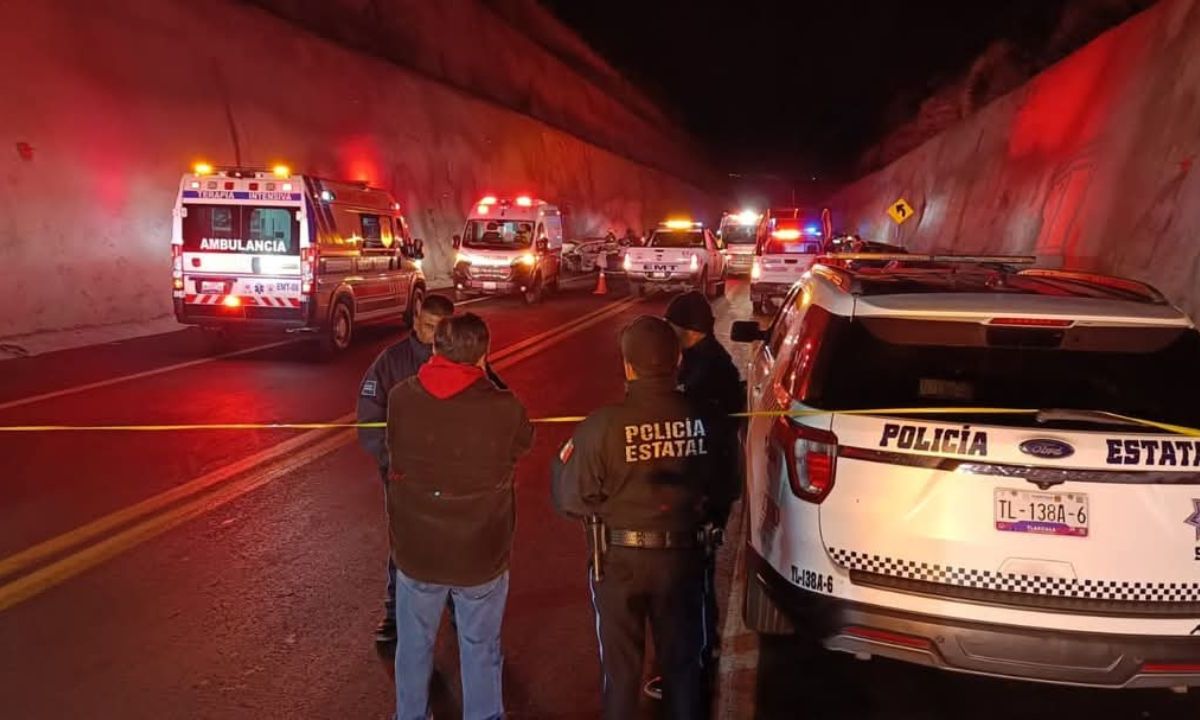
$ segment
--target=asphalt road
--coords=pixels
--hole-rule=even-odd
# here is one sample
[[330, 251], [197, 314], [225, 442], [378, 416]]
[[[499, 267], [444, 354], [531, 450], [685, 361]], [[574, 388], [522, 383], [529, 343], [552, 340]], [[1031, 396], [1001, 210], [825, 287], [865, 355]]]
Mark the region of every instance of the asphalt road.
[[[0, 434], [0, 718], [387, 718], [391, 710], [390, 660], [377, 652], [370, 637], [381, 610], [385, 540], [382, 492], [371, 462], [347, 430]], [[0, 424], [149, 424], [207, 422], [322, 422], [347, 418], [366, 364], [402, 331], [382, 328], [363, 331], [350, 352], [330, 363], [317, 362], [300, 344], [250, 343], [218, 357], [191, 331], [0, 363]], [[1118, 693], [1038, 687], [956, 676], [879, 661], [863, 663], [782, 640], [761, 644], [738, 622], [735, 553], [726, 551], [721, 563], [722, 603], [736, 606], [727, 614], [721, 704], [723, 717], [1111, 717], [1200, 718], [1196, 700], [1162, 693]], [[599, 670], [584, 568], [586, 553], [581, 529], [553, 514], [548, 497], [548, 460], [571, 428], [546, 424], [518, 473], [518, 528], [505, 630], [507, 706], [513, 718], [592, 718], [599, 711]], [[492, 327], [494, 365], [535, 417], [582, 414], [621, 395], [623, 387], [616, 337], [621, 327], [639, 313], [661, 313], [666, 298], [632, 299], [617, 280], [606, 297], [578, 285], [534, 308], [509, 299], [474, 303]], [[457, 674], [454, 642], [446, 633], [439, 646], [434, 711], [440, 716], [457, 717]], [[717, 306], [722, 322], [750, 314], [745, 287], [735, 284]]]

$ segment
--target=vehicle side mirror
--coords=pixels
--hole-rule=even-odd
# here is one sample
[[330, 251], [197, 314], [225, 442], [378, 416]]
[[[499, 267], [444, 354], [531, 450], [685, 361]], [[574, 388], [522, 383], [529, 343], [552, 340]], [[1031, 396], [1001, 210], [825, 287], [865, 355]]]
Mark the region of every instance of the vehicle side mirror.
[[462, 243], [462, 239], [460, 235], [457, 234], [452, 237], [452, 247], [455, 249], [459, 249]]
[[731, 340], [740, 343], [751, 343], [760, 341], [764, 341], [767, 337], [767, 332], [761, 328], [758, 322], [754, 320], [747, 320], [745, 321], [735, 321], [731, 327]]
[[413, 238], [410, 247], [410, 254], [413, 259], [423, 259], [424, 255], [423, 248], [424, 248], [423, 241], [417, 238]]

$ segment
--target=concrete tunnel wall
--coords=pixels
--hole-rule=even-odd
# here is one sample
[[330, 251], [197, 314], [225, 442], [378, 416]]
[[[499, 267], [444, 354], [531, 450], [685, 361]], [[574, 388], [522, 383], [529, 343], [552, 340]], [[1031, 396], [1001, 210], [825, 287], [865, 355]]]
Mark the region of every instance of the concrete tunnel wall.
[[[836, 225], [860, 232], [864, 237], [899, 243], [911, 250], [1035, 254], [1047, 264], [1113, 273], [1151, 282], [1194, 317], [1200, 316], [1200, 171], [1194, 163], [1200, 150], [1200, 4], [1195, 0], [1165, 0], [1108, 32], [978, 113], [882, 170], [843, 188], [830, 199]], [[911, 204], [915, 214], [899, 226], [887, 217], [886, 209], [901, 196]]]
[[[180, 175], [199, 157], [227, 165], [235, 161], [235, 136], [245, 165], [265, 165], [284, 160], [299, 171], [369, 181], [394, 192], [427, 248], [426, 273], [434, 282], [447, 279], [451, 255], [448, 238], [461, 227], [467, 207], [485, 192], [534, 192], [569, 209], [573, 235], [601, 234], [607, 227], [643, 229], [669, 212], [713, 210], [713, 197], [686, 180], [591, 145], [568, 133], [403, 68], [323, 40], [262, 10], [228, 0], [80, 3], [69, 0], [13, 0], [0, 4], [0, 42], [7, 59], [0, 73], [0, 134], [9, 148], [0, 155], [0, 338], [72, 328], [147, 321], [170, 315], [170, 216]], [[695, 156], [682, 144], [676, 148], [679, 168], [696, 168]], [[674, 149], [660, 140], [654, 148], [654, 164], [661, 168]]]

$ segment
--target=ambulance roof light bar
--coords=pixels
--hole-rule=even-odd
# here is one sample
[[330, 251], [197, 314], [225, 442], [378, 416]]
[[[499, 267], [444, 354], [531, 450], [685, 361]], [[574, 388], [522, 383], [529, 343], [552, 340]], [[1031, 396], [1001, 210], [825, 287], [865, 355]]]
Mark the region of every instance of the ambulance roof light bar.
[[750, 209], [746, 209], [738, 213], [735, 217], [738, 223], [742, 225], [753, 225], [758, 223], [763, 216], [763, 214]]
[[667, 229], [675, 230], [696, 229], [703, 227], [702, 223], [693, 221], [689, 219], [670, 219], [660, 224]]

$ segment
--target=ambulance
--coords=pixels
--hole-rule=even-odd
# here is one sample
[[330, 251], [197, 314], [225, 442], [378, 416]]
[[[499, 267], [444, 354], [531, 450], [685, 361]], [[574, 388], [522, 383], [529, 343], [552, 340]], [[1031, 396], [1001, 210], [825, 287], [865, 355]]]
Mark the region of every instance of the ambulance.
[[766, 315], [771, 314], [775, 302], [786, 296], [792, 287], [811, 267], [824, 248], [828, 235], [826, 228], [828, 214], [803, 208], [773, 208], [768, 210], [756, 228], [756, 241], [751, 270], [751, 299], [756, 312]]
[[540, 302], [548, 291], [558, 291], [562, 262], [563, 230], [562, 212], [555, 205], [528, 195], [501, 198], [489, 194], [472, 205], [462, 234], [454, 237], [453, 241], [456, 251], [453, 278], [456, 294], [459, 298], [477, 295], [520, 295], [528, 305]]
[[360, 183], [342, 182], [294, 173], [282, 164], [271, 169], [219, 168], [200, 162], [181, 181], [172, 224], [173, 294], [175, 316], [181, 324], [198, 326], [220, 341], [235, 333], [256, 332], [307, 335], [317, 339], [327, 355], [347, 349], [358, 324], [412, 320], [425, 294], [425, 280], [421, 269], [422, 241], [414, 239], [398, 203], [388, 192]]
[[764, 213], [749, 209], [734, 213], [727, 213], [722, 216], [717, 236], [725, 244], [726, 271], [728, 275], [748, 275], [752, 271], [755, 255], [758, 228], [764, 217]]

